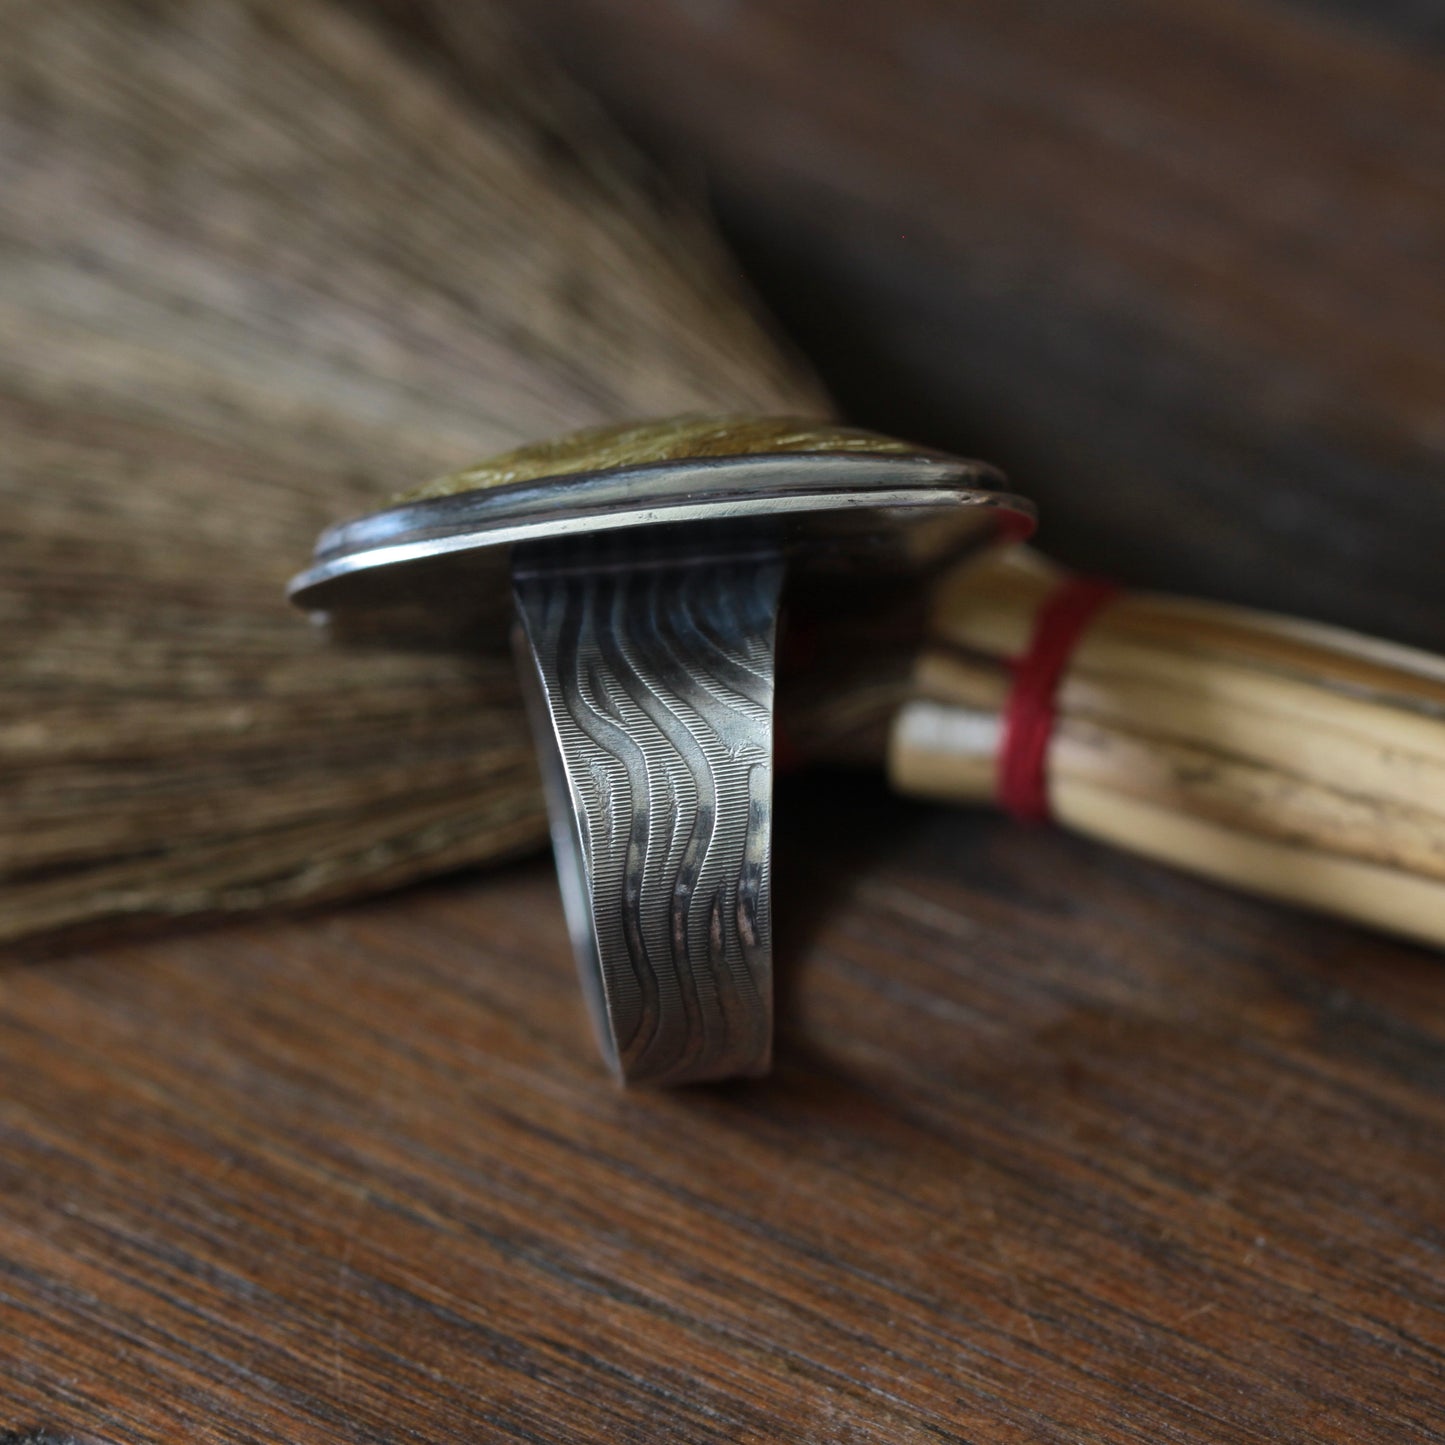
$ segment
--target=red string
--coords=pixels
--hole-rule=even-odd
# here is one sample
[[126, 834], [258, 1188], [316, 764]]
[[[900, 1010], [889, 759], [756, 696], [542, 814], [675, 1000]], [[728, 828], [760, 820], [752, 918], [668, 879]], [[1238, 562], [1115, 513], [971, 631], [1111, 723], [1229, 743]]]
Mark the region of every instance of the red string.
[[1012, 663], [1014, 678], [1004, 714], [997, 778], [997, 801], [1001, 808], [1022, 821], [1047, 821], [1050, 815], [1047, 781], [1048, 751], [1056, 719], [1057, 692], [1062, 678], [1080, 638], [1099, 610], [1119, 592], [1114, 583], [1078, 576], [1061, 583], [1039, 610], [1027, 652]]

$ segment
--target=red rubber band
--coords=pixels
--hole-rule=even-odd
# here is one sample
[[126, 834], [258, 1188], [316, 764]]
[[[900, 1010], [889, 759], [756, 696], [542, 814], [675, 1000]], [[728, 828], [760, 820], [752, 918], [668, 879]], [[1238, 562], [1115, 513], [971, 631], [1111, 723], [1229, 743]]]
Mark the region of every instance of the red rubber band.
[[1002, 810], [1024, 821], [1047, 821], [1050, 816], [1046, 763], [1055, 722], [1058, 687], [1078, 642], [1098, 611], [1118, 593], [1117, 585], [1099, 579], [1080, 577], [1064, 581], [1040, 608], [1027, 652], [1012, 663], [1014, 678], [1004, 713], [997, 777], [997, 801]]

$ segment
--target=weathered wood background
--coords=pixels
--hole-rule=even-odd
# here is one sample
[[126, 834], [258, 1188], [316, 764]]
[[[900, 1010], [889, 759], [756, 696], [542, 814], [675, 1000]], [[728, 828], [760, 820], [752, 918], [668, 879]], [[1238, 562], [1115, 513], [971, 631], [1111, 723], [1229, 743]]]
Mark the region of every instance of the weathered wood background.
[[[607, 1085], [586, 1035], [552, 882], [541, 861], [355, 908], [17, 960], [0, 975], [0, 1430], [46, 1427], [119, 1444], [184, 1440], [1408, 1441], [1445, 1439], [1445, 969], [1438, 956], [1242, 900], [1046, 832], [899, 802], [865, 779], [819, 776], [786, 785], [778, 809], [784, 1019], [775, 1078], [731, 1089], [620, 1095]], [[1445, 554], [1445, 68], [1428, 9], [1142, 0], [1059, 5], [517, 1], [579, 74], [612, 98], [642, 142], [710, 192], [754, 279], [858, 419], [996, 456], [1045, 504], [1052, 551], [1124, 575], [1327, 616], [1445, 649], [1441, 559]], [[386, 2], [398, 41], [466, 87], [464, 6]]]

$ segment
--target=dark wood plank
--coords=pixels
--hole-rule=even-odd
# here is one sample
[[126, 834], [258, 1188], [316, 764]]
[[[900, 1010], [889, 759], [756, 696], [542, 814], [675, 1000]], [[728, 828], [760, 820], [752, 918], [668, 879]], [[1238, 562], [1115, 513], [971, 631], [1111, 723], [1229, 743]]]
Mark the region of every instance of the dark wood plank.
[[586, 1035], [551, 879], [542, 863], [293, 923], [240, 926], [10, 968], [0, 979], [0, 1423], [82, 1431], [112, 1442], [443, 1439], [769, 1441], [1444, 1440], [1445, 1248], [1439, 1205], [1445, 1125], [1445, 999], [1436, 958], [1215, 893], [1049, 834], [906, 806], [855, 779], [820, 779], [784, 790], [781, 879], [787, 1010], [776, 1077], [739, 1088], [621, 1094], [604, 1079]]

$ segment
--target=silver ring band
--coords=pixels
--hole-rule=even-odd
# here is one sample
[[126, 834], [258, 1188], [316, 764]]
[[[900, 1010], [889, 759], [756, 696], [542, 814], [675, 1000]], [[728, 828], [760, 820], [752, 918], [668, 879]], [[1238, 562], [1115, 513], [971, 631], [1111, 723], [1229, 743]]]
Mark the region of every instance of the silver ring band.
[[[784, 566], [817, 605], [845, 596], [850, 617], [879, 597], [898, 597], [965, 549], [1031, 530], [1033, 510], [984, 465], [860, 431], [792, 417], [688, 417], [599, 429], [525, 447], [434, 483], [382, 510], [327, 529], [289, 593], [306, 610], [366, 633], [405, 630], [459, 644], [491, 632], [508, 568], [518, 621], [514, 634], [546, 782], [563, 898], [584, 987], [604, 1054], [622, 1079], [673, 1083], [764, 1073], [769, 1063], [772, 1025], [770, 875], [774, 622]], [[853, 597], [866, 578], [882, 590]]]
[[761, 1074], [769, 1068], [772, 1036], [771, 878], [772, 727], [775, 618], [785, 564], [773, 553], [665, 560], [579, 558], [572, 549], [518, 548], [512, 564], [519, 626], [515, 639], [542, 763], [564, 904], [583, 985], [602, 1050], [621, 1079], [666, 1084]]

